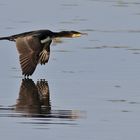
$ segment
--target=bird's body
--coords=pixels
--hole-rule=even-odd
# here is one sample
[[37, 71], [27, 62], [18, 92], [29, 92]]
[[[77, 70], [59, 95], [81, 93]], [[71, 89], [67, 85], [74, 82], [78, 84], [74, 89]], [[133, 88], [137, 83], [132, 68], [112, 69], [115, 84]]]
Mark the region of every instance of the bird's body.
[[77, 37], [81, 36], [82, 33], [74, 31], [69, 31], [53, 32], [49, 30], [37, 30], [35, 31], [25, 32], [23, 33], [10, 36], [6, 37], [0, 37], [0, 40], [5, 40], [14, 41], [16, 42], [16, 46], [19, 53], [19, 58], [22, 71], [22, 73], [23, 75], [28, 77], [28, 76], [32, 75], [35, 70], [38, 63], [42, 64], [40, 65], [47, 63], [49, 59], [50, 53], [50, 45], [53, 40], [54, 39], [58, 37], [68, 37], [70, 38]]

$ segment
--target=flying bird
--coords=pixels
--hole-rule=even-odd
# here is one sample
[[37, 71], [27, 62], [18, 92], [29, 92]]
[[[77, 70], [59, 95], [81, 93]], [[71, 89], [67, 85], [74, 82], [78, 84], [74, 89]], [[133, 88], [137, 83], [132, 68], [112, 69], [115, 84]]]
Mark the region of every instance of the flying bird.
[[79, 37], [84, 34], [86, 34], [87, 33], [82, 33], [75, 31], [67, 31], [53, 32], [49, 30], [38, 30], [34, 31], [26, 32], [18, 34], [5, 37], [0, 37], [0, 40], [7, 40], [16, 42], [16, 47], [18, 51], [19, 55], [19, 59], [21, 67], [22, 73], [25, 77], [28, 76], [32, 75], [36, 68], [39, 63], [42, 65], [42, 64], [46, 64], [48, 62], [50, 54], [50, 45], [55, 38], [63, 37], [72, 38]]

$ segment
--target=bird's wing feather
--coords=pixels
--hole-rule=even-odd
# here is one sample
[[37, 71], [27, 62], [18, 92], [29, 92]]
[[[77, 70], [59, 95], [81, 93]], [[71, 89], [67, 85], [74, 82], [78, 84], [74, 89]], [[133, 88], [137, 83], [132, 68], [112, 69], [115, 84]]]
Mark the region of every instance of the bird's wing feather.
[[50, 53], [50, 45], [52, 41], [52, 39], [48, 37], [48, 39], [44, 39], [47, 41], [45, 43], [44, 40], [42, 41], [44, 46], [43, 45], [43, 50], [40, 52], [39, 57], [39, 62], [41, 65], [47, 63], [49, 59]]
[[41, 50], [41, 44], [38, 38], [36, 37], [31, 36], [27, 36], [25, 37], [20, 37], [16, 39], [16, 46], [19, 53], [20, 65], [21, 65], [22, 73], [23, 75], [27, 76], [32, 75], [32, 74], [34, 71], [38, 63], [39, 55], [39, 54]]

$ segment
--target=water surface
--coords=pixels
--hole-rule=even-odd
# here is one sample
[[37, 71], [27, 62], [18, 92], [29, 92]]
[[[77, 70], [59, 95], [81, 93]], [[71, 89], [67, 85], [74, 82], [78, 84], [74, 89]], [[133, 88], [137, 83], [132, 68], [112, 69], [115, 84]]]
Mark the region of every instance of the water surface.
[[0, 36], [4, 36], [37, 29], [49, 29], [53, 31], [68, 30], [76, 30], [88, 33], [88, 36], [75, 39], [64, 39], [51, 45], [51, 55], [49, 63], [44, 66], [38, 66], [33, 76], [28, 79], [22, 77], [16, 48], [14, 42], [0, 41], [0, 65], [1, 63], [0, 75], [0, 138], [5, 140], [12, 139], [16, 140], [21, 139], [32, 139], [36, 140], [42, 138], [46, 138], [52, 140], [56, 139], [79, 140], [92, 139], [101, 140], [133, 140], [131, 139], [139, 140], [140, 119], [140, 54], [139, 40], [140, 30], [140, 2], [136, 0], [73, 0], [68, 1], [58, 0], [47, 1], [43, 0], [39, 1], [27, 0], [22, 1], [16, 0], [6, 0], [0, 2]]

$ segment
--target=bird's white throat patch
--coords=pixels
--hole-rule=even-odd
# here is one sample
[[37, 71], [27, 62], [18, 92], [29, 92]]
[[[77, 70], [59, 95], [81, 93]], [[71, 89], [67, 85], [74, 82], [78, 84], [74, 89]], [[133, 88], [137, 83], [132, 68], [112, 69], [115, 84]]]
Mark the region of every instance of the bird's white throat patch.
[[42, 44], [47, 42], [51, 40], [51, 39], [52, 38], [48, 37], [42, 40], [41, 41]]

